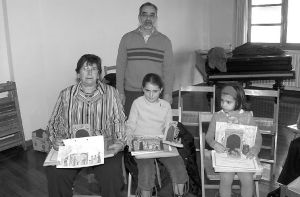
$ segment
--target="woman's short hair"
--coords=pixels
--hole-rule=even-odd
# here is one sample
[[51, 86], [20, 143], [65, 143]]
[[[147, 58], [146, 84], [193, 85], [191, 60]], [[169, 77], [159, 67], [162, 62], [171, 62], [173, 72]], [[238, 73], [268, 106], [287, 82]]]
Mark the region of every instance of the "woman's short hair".
[[102, 72], [101, 63], [101, 58], [96, 55], [92, 54], [86, 54], [82, 56], [80, 56], [82, 57], [78, 60], [76, 70], [75, 68], [76, 73], [79, 73], [81, 68], [82, 68], [85, 63], [90, 64], [95, 64], [97, 65], [99, 76]]
[[144, 88], [148, 82], [152, 84], [157, 85], [161, 90], [163, 87], [163, 82], [160, 76], [154, 73], [149, 73], [145, 75], [142, 82], [142, 87]]

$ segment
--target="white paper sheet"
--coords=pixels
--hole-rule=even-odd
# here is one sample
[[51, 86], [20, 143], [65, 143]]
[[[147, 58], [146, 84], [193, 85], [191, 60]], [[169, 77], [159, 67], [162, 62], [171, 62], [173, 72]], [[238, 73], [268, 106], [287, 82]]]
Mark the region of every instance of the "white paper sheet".
[[58, 161], [57, 168], [72, 168], [85, 167], [103, 164], [104, 162], [104, 141], [103, 136], [95, 136], [91, 137], [75, 138], [63, 140], [64, 144], [64, 146], [60, 146], [59, 148], [57, 160]]
[[104, 158], [115, 156], [112, 152], [108, 150], [104, 150], [104, 141], [103, 136], [92, 136], [94, 137], [75, 138], [64, 140], [64, 146], [60, 146], [58, 151], [51, 149], [47, 156], [43, 166], [56, 165], [57, 168], [74, 168], [85, 167], [103, 164], [104, 162]]
[[212, 163], [214, 168], [216, 172], [260, 172], [263, 170], [262, 169], [259, 164], [258, 166], [257, 158], [248, 159], [244, 157], [238, 158], [232, 158], [228, 157], [227, 153], [217, 153], [217, 152], [213, 150], [212, 153]]

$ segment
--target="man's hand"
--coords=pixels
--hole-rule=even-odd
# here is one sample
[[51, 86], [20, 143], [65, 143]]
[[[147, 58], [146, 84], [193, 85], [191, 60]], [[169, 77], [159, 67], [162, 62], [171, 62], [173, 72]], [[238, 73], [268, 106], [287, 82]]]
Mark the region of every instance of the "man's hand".
[[111, 145], [107, 148], [110, 150], [112, 150], [114, 155], [123, 150], [124, 149], [124, 145], [121, 143], [116, 143]]
[[163, 98], [165, 100], [171, 104], [172, 104], [172, 96], [168, 94], [165, 94]]
[[61, 138], [55, 138], [52, 145], [54, 149], [54, 150], [58, 151], [59, 147], [60, 146], [64, 146], [63, 139]]
[[126, 105], [125, 104], [126, 99], [125, 94], [120, 93], [119, 95], [122, 105]]

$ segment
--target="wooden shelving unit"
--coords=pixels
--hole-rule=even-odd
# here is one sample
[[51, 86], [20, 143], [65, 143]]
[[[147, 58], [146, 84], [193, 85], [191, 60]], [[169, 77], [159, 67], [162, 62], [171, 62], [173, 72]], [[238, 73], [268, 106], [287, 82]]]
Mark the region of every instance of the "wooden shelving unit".
[[15, 82], [8, 82], [6, 83], [1, 83], [0, 86], [0, 151], [8, 149], [17, 146], [22, 145], [24, 150], [26, 150], [26, 148], [23, 128], [18, 99], [17, 93], [16, 86]]

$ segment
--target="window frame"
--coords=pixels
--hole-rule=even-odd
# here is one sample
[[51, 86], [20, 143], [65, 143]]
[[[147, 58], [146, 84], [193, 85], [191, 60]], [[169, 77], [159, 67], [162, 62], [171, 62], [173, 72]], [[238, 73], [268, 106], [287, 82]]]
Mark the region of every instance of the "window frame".
[[[284, 50], [300, 50], [300, 43], [286, 43], [287, 34], [287, 30], [288, 4], [288, 0], [282, 0], [282, 3], [276, 4], [270, 4], [256, 5], [252, 5], [252, 0], [248, 0], [248, 18], [247, 37], [247, 42], [249, 42], [255, 44], [263, 44], [269, 46], [275, 46], [280, 48]], [[254, 24], [256, 25], [251, 24], [252, 8], [255, 7], [267, 7], [269, 6], [281, 6], [281, 23], [267, 24], [269, 23], [263, 24]], [[279, 25], [281, 26], [280, 39], [280, 43], [269, 43], [255, 42], [251, 42], [251, 27], [254, 26], [277, 26]]]

